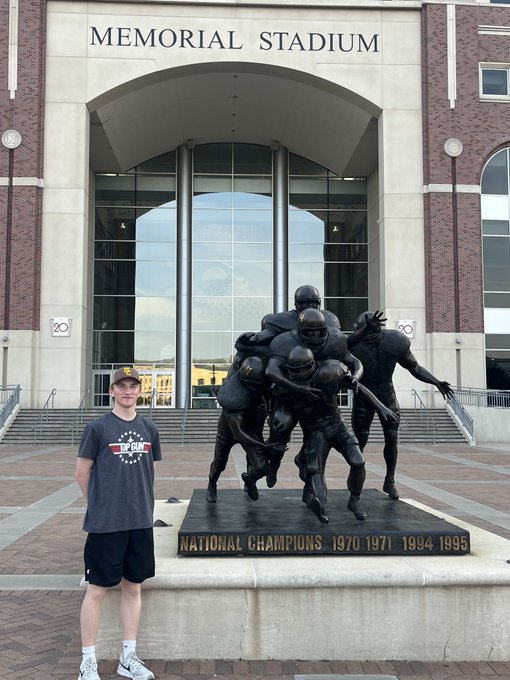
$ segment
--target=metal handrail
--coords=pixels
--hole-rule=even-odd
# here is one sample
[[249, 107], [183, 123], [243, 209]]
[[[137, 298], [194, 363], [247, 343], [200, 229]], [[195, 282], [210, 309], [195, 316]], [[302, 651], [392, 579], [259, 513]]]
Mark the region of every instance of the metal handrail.
[[186, 423], [187, 413], [189, 409], [189, 387], [186, 391], [184, 408], [183, 411], [183, 415], [181, 425], [181, 446], [184, 445], [184, 440], [186, 427]]
[[[412, 388], [411, 393], [414, 398], [414, 411], [419, 410], [420, 414], [420, 421], [422, 421], [425, 415], [425, 420], [427, 432], [429, 432], [429, 426], [432, 432], [433, 442], [434, 445], [436, 442], [436, 433], [438, 428], [437, 424], [423, 401], [416, 390]], [[418, 401], [418, 407], [416, 406]]]
[[471, 439], [473, 439], [474, 431], [474, 426], [473, 419], [454, 394], [454, 395], [447, 398], [447, 406], [453, 412], [460, 422], [462, 427], [466, 430], [469, 435]]
[[90, 395], [90, 390], [86, 390], [81, 400], [74, 418], [72, 423], [69, 429], [71, 430], [71, 445], [74, 445], [74, 438], [75, 434], [78, 430], [78, 425], [83, 423], [83, 415], [86, 408], [85, 404], [87, 403]]
[[481, 407], [510, 408], [510, 390], [495, 390], [479, 388], [463, 387], [457, 387], [451, 386], [459, 403], [466, 405]]
[[56, 388], [53, 388], [50, 393], [46, 401], [41, 410], [39, 418], [36, 421], [33, 426], [34, 436], [34, 446], [37, 442], [37, 434], [39, 430], [43, 431], [42, 430], [44, 419], [47, 423], [50, 409], [52, 412], [54, 408], [54, 397], [57, 391]]
[[[8, 419], [20, 401], [20, 392], [21, 390], [20, 385], [12, 386], [6, 386], [0, 386], [0, 402], [2, 405], [0, 409], [0, 430], [4, 427]], [[4, 396], [8, 395], [4, 400]]]
[[149, 409], [147, 417], [150, 420], [154, 419], [153, 418], [153, 413], [155, 408], [156, 402], [156, 400], [157, 388], [153, 388], [151, 394]]

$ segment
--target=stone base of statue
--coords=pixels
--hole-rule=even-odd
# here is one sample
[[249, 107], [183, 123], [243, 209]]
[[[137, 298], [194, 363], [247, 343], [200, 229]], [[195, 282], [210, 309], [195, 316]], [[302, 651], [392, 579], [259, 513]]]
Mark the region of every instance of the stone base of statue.
[[[386, 501], [391, 512], [420, 510], [428, 519], [431, 527], [441, 519], [461, 529], [470, 537], [470, 554], [419, 554], [411, 549], [402, 555], [381, 553], [381, 538], [370, 539], [370, 552], [364, 556], [355, 552], [338, 559], [337, 553], [264, 556], [263, 551], [239, 558], [235, 549], [230, 556], [190, 558], [178, 555], [178, 534], [187, 523], [189, 501], [174, 504], [156, 501], [155, 518], [170, 526], [155, 526], [156, 576], [144, 583], [143, 608], [137, 646], [142, 659], [280, 659], [341, 660], [504, 661], [509, 659], [510, 621], [507, 610], [510, 597], [510, 541], [410, 500]], [[119, 620], [120, 592], [116, 587], [107, 593], [97, 648], [100, 658], [115, 658], [122, 635]], [[287, 497], [297, 513], [303, 513], [318, 537], [326, 530], [291, 490], [278, 493]], [[348, 536], [345, 529], [356, 521], [344, 513], [345, 498], [340, 491], [336, 536]], [[229, 495], [219, 490], [217, 506], [206, 510], [222, 518]], [[433, 534], [409, 532], [407, 546], [421, 548], [421, 537]], [[330, 525], [337, 521], [336, 493], [330, 491]], [[292, 520], [292, 513], [273, 513], [275, 527]], [[367, 536], [387, 536], [370, 530], [370, 519], [357, 529]], [[246, 506], [248, 512], [262, 512], [264, 498], [259, 501]], [[218, 536], [230, 530], [228, 525], [214, 527]], [[232, 491], [245, 507], [244, 491]], [[348, 538], [337, 539], [337, 547], [348, 545]], [[463, 535], [442, 533], [453, 541]], [[268, 541], [263, 537], [258, 544], [266, 549]]]
[[256, 556], [331, 555], [341, 556], [352, 555], [376, 556], [391, 555], [460, 555], [469, 553], [470, 539], [468, 531], [420, 509], [398, 501], [390, 500], [387, 495], [374, 489], [363, 491], [362, 502], [368, 516], [365, 521], [357, 520], [347, 508], [349, 494], [348, 490], [333, 490], [328, 495], [329, 522], [323, 525], [303, 502], [301, 490], [260, 489], [258, 501], [254, 501], [240, 490], [218, 490], [217, 502], [213, 504], [206, 502], [204, 489], [194, 491], [184, 520], [178, 534], [178, 554], [190, 557], [235, 555]]

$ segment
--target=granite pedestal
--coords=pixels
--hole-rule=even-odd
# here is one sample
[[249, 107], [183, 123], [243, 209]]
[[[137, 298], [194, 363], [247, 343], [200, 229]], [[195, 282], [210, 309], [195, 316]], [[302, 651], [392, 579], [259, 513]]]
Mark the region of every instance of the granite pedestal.
[[[141, 657], [168, 659], [292, 659], [502, 661], [510, 659], [510, 563], [510, 541], [409, 500], [401, 500], [402, 507], [416, 508], [468, 531], [471, 539], [470, 555], [407, 555], [343, 556], [331, 555], [186, 558], [177, 554], [178, 536], [189, 502], [174, 504], [157, 501], [154, 517], [172, 525], [155, 529], [157, 576], [144, 584], [144, 604], [138, 644]], [[97, 647], [101, 658], [114, 658], [122, 637], [118, 620], [119, 590], [112, 590], [106, 599]]]

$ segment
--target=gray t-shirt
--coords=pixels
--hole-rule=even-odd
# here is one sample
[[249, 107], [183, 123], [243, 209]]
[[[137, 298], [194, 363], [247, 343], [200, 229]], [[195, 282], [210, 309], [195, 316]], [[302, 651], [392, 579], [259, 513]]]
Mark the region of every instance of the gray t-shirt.
[[133, 420], [127, 421], [110, 412], [86, 426], [80, 444], [78, 456], [94, 460], [89, 481], [87, 509], [83, 525], [85, 531], [93, 533], [105, 533], [152, 527], [154, 506], [154, 461], [161, 460], [161, 451], [158, 431], [154, 423], [138, 415]]

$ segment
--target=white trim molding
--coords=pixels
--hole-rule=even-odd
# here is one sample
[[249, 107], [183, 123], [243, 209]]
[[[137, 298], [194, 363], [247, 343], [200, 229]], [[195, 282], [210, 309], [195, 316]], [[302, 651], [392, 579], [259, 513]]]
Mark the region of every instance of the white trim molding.
[[[454, 189], [453, 184], [429, 184], [423, 186], [423, 194], [432, 193], [452, 193]], [[481, 193], [479, 185], [472, 185], [456, 184], [455, 189], [456, 193], [471, 194], [479, 194]]]
[[35, 186], [39, 188], [44, 188], [44, 180], [40, 178], [34, 177], [13, 177], [12, 180], [8, 177], [0, 177], [0, 186]]
[[17, 88], [18, 56], [18, 34], [19, 12], [19, 0], [10, 0], [9, 5], [9, 22], [8, 55], [8, 87], [10, 99], [14, 99]]
[[455, 108], [457, 95], [456, 90], [456, 7], [452, 4], [447, 4], [447, 61], [448, 83], [448, 97], [451, 109]]

